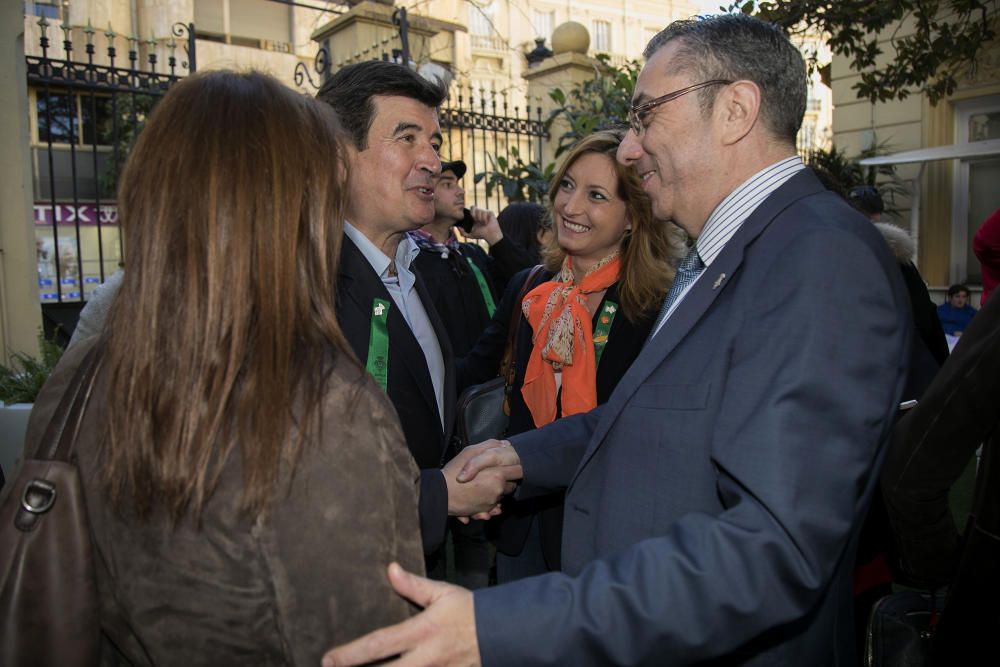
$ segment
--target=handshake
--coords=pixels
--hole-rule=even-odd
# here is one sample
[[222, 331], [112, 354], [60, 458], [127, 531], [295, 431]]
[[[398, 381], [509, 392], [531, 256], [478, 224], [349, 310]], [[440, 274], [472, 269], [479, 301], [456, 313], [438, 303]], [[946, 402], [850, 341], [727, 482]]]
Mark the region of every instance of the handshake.
[[521, 479], [523, 474], [518, 454], [507, 440], [488, 440], [482, 443], [466, 447], [442, 468], [448, 491], [448, 514], [467, 524], [470, 519], [486, 520], [501, 513], [499, 502], [502, 497], [513, 492], [516, 487], [516, 481]]

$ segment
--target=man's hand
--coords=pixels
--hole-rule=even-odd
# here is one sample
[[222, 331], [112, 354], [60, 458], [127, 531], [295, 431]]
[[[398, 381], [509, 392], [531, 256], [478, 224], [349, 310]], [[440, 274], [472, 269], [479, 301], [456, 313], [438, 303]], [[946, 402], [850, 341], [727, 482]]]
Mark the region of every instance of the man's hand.
[[492, 247], [504, 237], [495, 214], [489, 210], [476, 207], [471, 207], [470, 213], [475, 221], [475, 224], [469, 232], [468, 236], [485, 240]]
[[399, 624], [378, 630], [328, 652], [322, 659], [322, 667], [342, 667], [367, 664], [376, 660], [397, 656], [396, 660], [384, 664], [414, 667], [447, 665], [476, 666], [481, 665], [475, 625], [473, 594], [466, 589], [442, 582], [437, 582], [406, 572], [395, 562], [388, 567], [389, 579], [395, 591], [405, 598], [424, 608], [423, 612]]
[[[513, 450], [508, 441], [490, 440], [474, 446], [466, 447], [442, 469], [448, 489], [448, 515], [462, 517], [487, 518], [500, 512], [497, 503], [503, 496], [512, 492], [516, 488], [515, 481], [521, 479], [522, 471], [516, 456], [487, 456], [491, 449]], [[506, 461], [513, 460], [511, 464], [488, 464], [493, 461]], [[459, 480], [459, 476], [462, 471], [466, 473]], [[466, 469], [476, 471], [470, 474]]]
[[488, 440], [481, 443], [463, 449], [461, 458], [466, 462], [456, 477], [459, 482], [464, 483], [477, 477], [481, 471], [496, 467], [505, 468], [516, 467], [523, 476], [519, 456], [508, 440]]

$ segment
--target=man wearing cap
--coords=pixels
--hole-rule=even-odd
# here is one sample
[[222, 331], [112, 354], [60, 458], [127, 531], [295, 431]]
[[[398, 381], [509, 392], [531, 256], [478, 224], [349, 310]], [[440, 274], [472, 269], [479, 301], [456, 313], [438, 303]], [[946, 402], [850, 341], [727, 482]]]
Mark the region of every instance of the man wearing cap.
[[456, 356], [460, 357], [468, 352], [490, 320], [499, 296], [494, 285], [490, 257], [477, 244], [460, 242], [454, 231], [454, 226], [462, 221], [465, 214], [464, 190], [460, 182], [467, 170], [464, 161], [442, 162], [441, 172], [436, 181], [435, 190], [435, 217], [431, 222], [408, 234], [421, 250], [412, 264], [424, 280], [436, 309], [441, 317]]
[[[414, 270], [422, 278], [450, 340], [455, 355], [460, 358], [469, 351], [492, 318], [499, 295], [495, 287], [490, 257], [477, 244], [460, 242], [453, 228], [465, 218], [464, 190], [460, 182], [468, 169], [462, 160], [443, 162], [435, 186], [435, 217], [430, 223], [408, 234], [420, 251], [413, 261]], [[465, 525], [453, 519], [448, 524], [454, 544], [455, 582], [468, 588], [480, 588], [487, 585], [490, 562], [488, 546], [480, 521]], [[500, 232], [494, 218], [495, 231]]]
[[453, 227], [463, 220], [465, 201], [461, 181], [467, 169], [464, 162], [457, 160], [450, 162], [442, 162], [441, 172], [436, 181], [434, 206], [435, 216], [431, 222], [408, 234], [421, 251], [414, 260], [415, 270], [422, 276], [447, 332], [456, 356], [463, 356], [474, 344], [479, 335], [491, 319], [498, 296], [494, 286], [489, 257], [479, 246], [471, 243], [461, 243], [456, 236]]

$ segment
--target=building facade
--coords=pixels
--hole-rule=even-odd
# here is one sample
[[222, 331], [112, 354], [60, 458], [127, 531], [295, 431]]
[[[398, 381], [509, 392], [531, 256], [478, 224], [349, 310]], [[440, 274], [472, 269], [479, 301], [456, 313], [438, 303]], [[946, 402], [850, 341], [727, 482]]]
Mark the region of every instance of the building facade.
[[[905, 100], [874, 103], [858, 99], [852, 87], [861, 77], [850, 69], [848, 60], [840, 55], [832, 60], [832, 84], [835, 108], [833, 116], [834, 144], [852, 157], [877, 146], [882, 153], [892, 153], [1000, 138], [1000, 44], [995, 43], [980, 55], [979, 61], [959, 74], [957, 90], [933, 106], [925, 95], [917, 93]], [[971, 243], [976, 230], [989, 214], [1000, 206], [1000, 156], [981, 158], [919, 162], [896, 165], [896, 174], [907, 186], [911, 196], [894, 203], [901, 213], [894, 222], [910, 230], [918, 242], [917, 263], [924, 278], [937, 290], [959, 281], [975, 286], [980, 282], [979, 264], [972, 252]], [[887, 34], [880, 44], [883, 51], [882, 62], [895, 56]], [[898, 39], [912, 33], [912, 26], [903, 23], [896, 34]], [[919, 201], [912, 196], [919, 192]]]

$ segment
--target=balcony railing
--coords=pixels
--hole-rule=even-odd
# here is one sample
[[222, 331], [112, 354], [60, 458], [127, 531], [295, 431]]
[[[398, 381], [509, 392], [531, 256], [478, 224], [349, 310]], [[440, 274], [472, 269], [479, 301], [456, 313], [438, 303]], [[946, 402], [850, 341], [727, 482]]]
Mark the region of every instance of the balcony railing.
[[494, 35], [480, 35], [470, 34], [471, 46], [473, 50], [497, 52], [504, 52], [508, 50], [507, 42], [501, 37]]

